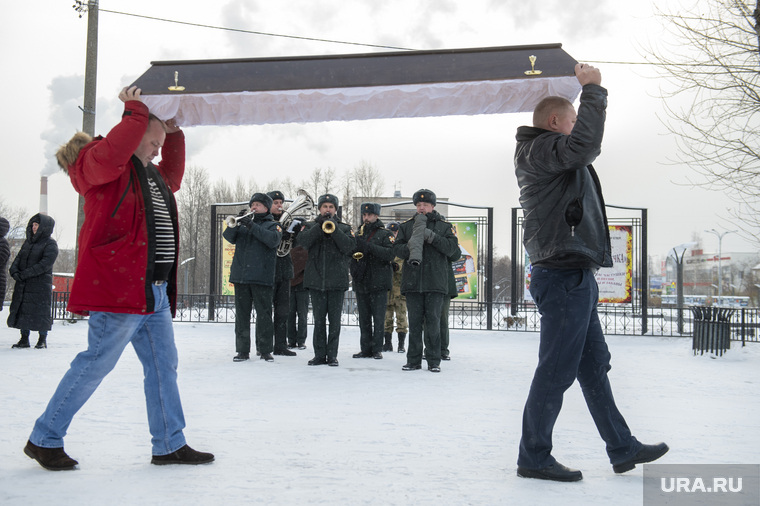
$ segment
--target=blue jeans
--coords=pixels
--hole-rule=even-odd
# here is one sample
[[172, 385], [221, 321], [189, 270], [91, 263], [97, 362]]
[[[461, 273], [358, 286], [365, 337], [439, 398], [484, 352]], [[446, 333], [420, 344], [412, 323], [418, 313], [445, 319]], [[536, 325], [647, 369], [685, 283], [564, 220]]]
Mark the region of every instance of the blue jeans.
[[88, 332], [88, 349], [77, 355], [59, 384], [45, 411], [37, 421], [29, 439], [35, 445], [47, 448], [63, 448], [63, 439], [74, 416], [91, 396], [108, 373], [114, 368], [126, 346], [131, 343], [144, 369], [144, 388], [146, 399], [149, 427], [152, 438], [152, 454], [158, 456], [172, 453], [187, 444], [183, 433], [185, 423], [177, 385], [177, 372], [178, 358], [174, 337], [169, 301], [165, 283], [159, 286], [153, 285], [156, 312], [144, 315], [98, 312], [92, 312], [89, 319]]
[[530, 292], [541, 314], [541, 327], [538, 363], [524, 410], [522, 436], [519, 449], [518, 466], [533, 469], [542, 469], [556, 462], [551, 454], [553, 428], [561, 408], [564, 392], [578, 379], [587, 405], [600, 435], [605, 442], [610, 461], [613, 465], [626, 461], [641, 449], [641, 444], [632, 435], [622, 415], [616, 407], [607, 374], [610, 369], [610, 356], [601, 327], [597, 311], [598, 289], [592, 269], [550, 269], [534, 266], [531, 276]]

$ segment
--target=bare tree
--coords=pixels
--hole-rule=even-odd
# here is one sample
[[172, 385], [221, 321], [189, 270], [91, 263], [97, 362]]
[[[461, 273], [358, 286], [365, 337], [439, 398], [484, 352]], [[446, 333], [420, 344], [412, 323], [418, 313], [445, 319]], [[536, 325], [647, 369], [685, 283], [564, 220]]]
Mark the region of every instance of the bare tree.
[[383, 177], [378, 169], [366, 161], [362, 161], [358, 166], [352, 169], [350, 173], [355, 189], [355, 196], [360, 197], [366, 197], [370, 198], [380, 196], [384, 193], [385, 187], [385, 182]]
[[[676, 135], [679, 153], [674, 161], [687, 164], [699, 176], [690, 183], [726, 193], [738, 204], [731, 212], [746, 237], [760, 242], [760, 123], [760, 94], [758, 65], [760, 5], [751, 6], [750, 2], [738, 0], [712, 0], [693, 4], [692, 8], [673, 12], [658, 11], [658, 15], [665, 21], [666, 30], [673, 36], [671, 44], [663, 48], [650, 49], [646, 58], [654, 63], [671, 87], [662, 91], [667, 118], [662, 119], [668, 129]], [[674, 97], [689, 98], [688, 106], [677, 106]]]
[[[176, 194], [178, 209], [180, 229], [180, 252], [179, 263], [192, 258], [194, 259], [186, 263], [178, 272], [178, 279], [181, 293], [186, 290], [191, 293], [206, 293], [208, 286], [208, 270], [210, 243], [209, 232], [209, 209], [211, 193], [211, 187], [207, 170], [203, 167], [191, 166], [185, 170], [182, 187]], [[183, 285], [186, 278], [188, 286]]]

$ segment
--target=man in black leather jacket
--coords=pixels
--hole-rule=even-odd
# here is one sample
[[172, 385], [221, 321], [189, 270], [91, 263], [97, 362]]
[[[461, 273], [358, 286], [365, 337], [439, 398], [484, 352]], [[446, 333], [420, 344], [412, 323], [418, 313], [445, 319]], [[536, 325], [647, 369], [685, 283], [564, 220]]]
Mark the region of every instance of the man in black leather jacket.
[[582, 479], [582, 472], [562, 466], [551, 454], [553, 426], [559, 414], [564, 392], [578, 379], [589, 410], [606, 447], [614, 472], [623, 473], [642, 463], [653, 461], [669, 451], [666, 444], [643, 445], [632, 434], [615, 404], [607, 374], [610, 369], [610, 356], [597, 313], [598, 289], [594, 275], [598, 267], [612, 267], [610, 239], [601, 187], [592, 163], [600, 153], [607, 105], [607, 90], [601, 86], [601, 72], [590, 65], [577, 64], [574, 70], [582, 89], [578, 114], [569, 101], [560, 97], [547, 97], [538, 104], [534, 112], [533, 127], [518, 128], [515, 166], [524, 216], [524, 243], [532, 265], [530, 292], [541, 314], [541, 331], [538, 363], [524, 410], [522, 436], [519, 450], [517, 474], [522, 477], [561, 481], [577, 481]]

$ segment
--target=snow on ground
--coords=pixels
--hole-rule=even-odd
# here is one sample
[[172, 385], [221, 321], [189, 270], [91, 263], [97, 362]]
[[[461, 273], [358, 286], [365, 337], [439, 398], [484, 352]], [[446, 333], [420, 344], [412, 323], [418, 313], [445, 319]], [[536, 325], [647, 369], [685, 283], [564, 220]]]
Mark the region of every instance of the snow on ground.
[[[452, 331], [452, 361], [442, 363], [442, 373], [401, 371], [405, 355], [387, 352], [383, 360], [350, 358], [359, 349], [357, 327], [343, 327], [338, 368], [306, 366], [312, 349], [268, 363], [258, 360], [233, 364], [234, 347], [233, 324], [175, 324], [180, 360], [180, 381], [190, 446], [215, 453], [217, 461], [205, 466], [152, 466], [140, 365], [131, 348], [72, 422], [65, 448], [81, 465], [73, 472], [47, 472], [21, 452], [36, 418], [40, 415], [73, 356], [86, 346], [86, 323], [55, 323], [47, 350], [11, 350], [19, 335], [13, 329], [0, 329], [1, 412], [0, 457], [0, 504], [120, 505], [201, 504], [389, 504], [640, 505], [642, 501], [642, 466], [624, 475], [614, 475], [577, 384], [569, 390], [554, 435], [554, 454], [561, 463], [583, 470], [583, 482], [566, 484], [521, 479], [515, 475], [522, 409], [536, 360], [538, 334], [518, 332]], [[612, 384], [619, 405], [635, 435], [644, 442], [666, 441], [672, 449], [660, 462], [671, 464], [759, 463], [760, 415], [757, 394], [760, 383], [760, 344], [732, 348], [724, 357], [692, 356], [690, 339], [634, 336], [608, 336], [613, 357]]]

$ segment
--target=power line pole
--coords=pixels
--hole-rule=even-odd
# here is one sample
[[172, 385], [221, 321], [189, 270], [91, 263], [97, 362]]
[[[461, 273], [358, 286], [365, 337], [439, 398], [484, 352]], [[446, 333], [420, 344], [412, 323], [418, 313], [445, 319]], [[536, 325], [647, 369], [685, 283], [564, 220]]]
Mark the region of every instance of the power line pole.
[[[86, 48], [86, 63], [85, 74], [84, 103], [82, 108], [83, 114], [83, 124], [82, 131], [94, 137], [95, 133], [96, 107], [97, 65], [98, 33], [98, 0], [90, 0], [86, 2], [77, 0], [73, 7], [79, 14], [80, 19], [86, 11], [88, 15], [88, 24]], [[84, 223], [84, 197], [79, 194], [78, 204], [76, 249], [78, 259], [79, 233]]]

